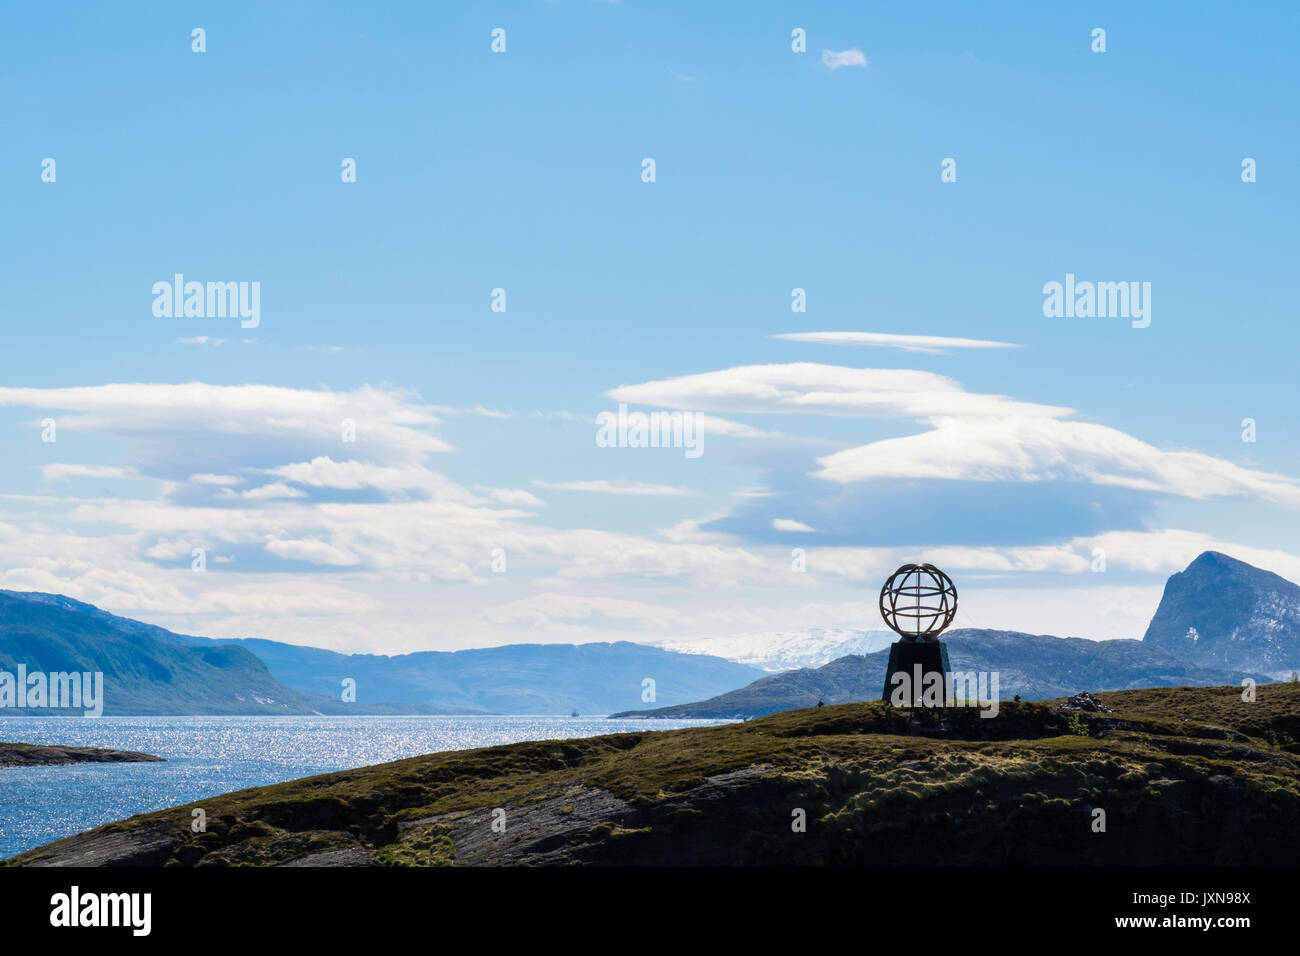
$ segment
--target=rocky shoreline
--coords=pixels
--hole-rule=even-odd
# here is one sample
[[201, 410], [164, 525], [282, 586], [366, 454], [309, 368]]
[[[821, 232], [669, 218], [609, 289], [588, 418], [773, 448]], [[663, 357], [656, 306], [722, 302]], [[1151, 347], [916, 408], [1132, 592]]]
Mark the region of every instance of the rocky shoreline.
[[155, 755], [122, 750], [52, 745], [42, 745], [11, 742], [0, 742], [0, 768], [11, 767], [60, 765], [93, 762], [147, 762], [162, 761], [166, 759]]

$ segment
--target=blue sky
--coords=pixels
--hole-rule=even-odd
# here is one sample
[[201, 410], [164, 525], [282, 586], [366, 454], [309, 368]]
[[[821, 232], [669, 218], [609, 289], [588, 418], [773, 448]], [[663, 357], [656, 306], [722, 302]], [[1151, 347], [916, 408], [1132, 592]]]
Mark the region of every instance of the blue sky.
[[[511, 4], [133, 4], [122, 10], [63, 4], [15, 11], [0, 42], [5, 346], [0, 380], [0, 586], [58, 591], [179, 629], [389, 651], [529, 640], [692, 640], [818, 627], [877, 627], [873, 592], [897, 562], [929, 558], [947, 567], [963, 591], [964, 623], [1095, 637], [1140, 636], [1167, 575], [1210, 546], [1298, 578], [1300, 431], [1295, 420], [1296, 8], [1288, 4], [1103, 4], [1062, 11], [1032, 4], [910, 6], [540, 2]], [[703, 453], [596, 446], [594, 417], [618, 405], [707, 415]], [[179, 272], [191, 280], [260, 282], [261, 324], [247, 331], [231, 318], [156, 318], [151, 287]], [[1043, 285], [1065, 278], [1151, 283], [1151, 322], [1043, 316]], [[915, 339], [854, 346], [773, 337], [814, 332], [931, 336], [1017, 346], [917, 350]], [[829, 68], [822, 54], [857, 50], [866, 64]], [[340, 417], [357, 420], [355, 445], [335, 435]], [[190, 570], [193, 547], [210, 555], [205, 575]], [[357, 182], [340, 182], [343, 158], [356, 159]], [[806, 289], [807, 311], [791, 312], [791, 289]], [[1257, 161], [1258, 181], [1242, 183], [1242, 158]], [[44, 417], [58, 422], [57, 442], [40, 441]], [[191, 52], [192, 28], [206, 30], [206, 53]], [[807, 572], [791, 570], [793, 547], [806, 549]], [[492, 289], [506, 289], [506, 312], [490, 310]], [[791, 52], [793, 29], [806, 31], [807, 53]], [[952, 157], [958, 180], [940, 182], [940, 163]], [[1256, 419], [1257, 441], [1242, 442], [1242, 419]], [[489, 49], [495, 27], [506, 30], [506, 53]], [[643, 158], [656, 160], [656, 182], [641, 181]], [[1091, 52], [1096, 27], [1106, 29], [1106, 53]]]

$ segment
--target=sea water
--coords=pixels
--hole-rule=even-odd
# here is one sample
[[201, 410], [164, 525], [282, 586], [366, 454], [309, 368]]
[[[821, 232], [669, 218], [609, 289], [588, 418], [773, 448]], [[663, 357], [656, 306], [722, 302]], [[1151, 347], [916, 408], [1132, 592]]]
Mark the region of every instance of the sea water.
[[241, 789], [430, 753], [531, 740], [558, 739], [634, 731], [665, 730], [722, 723], [714, 720], [659, 720], [545, 716], [163, 717], [0, 717], [0, 741], [136, 750], [165, 758], [166, 762], [106, 763], [0, 768], [0, 859], [111, 821]]

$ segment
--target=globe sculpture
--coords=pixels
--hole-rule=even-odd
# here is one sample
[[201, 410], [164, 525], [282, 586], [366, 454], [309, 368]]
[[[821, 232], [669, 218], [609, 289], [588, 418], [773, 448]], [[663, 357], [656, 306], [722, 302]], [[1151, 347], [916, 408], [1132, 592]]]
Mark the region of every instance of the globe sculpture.
[[890, 576], [881, 589], [879, 601], [880, 612], [887, 626], [906, 640], [937, 640], [939, 634], [951, 624], [957, 609], [957, 592], [951, 579], [935, 566], [928, 564], [904, 564]]
[[882, 699], [894, 705], [911, 707], [944, 706], [947, 702], [947, 675], [951, 670], [946, 649], [939, 636], [953, 621], [957, 608], [957, 593], [954, 583], [944, 572], [931, 564], [904, 564], [885, 581], [880, 593], [879, 608], [883, 621], [902, 638], [891, 646]]

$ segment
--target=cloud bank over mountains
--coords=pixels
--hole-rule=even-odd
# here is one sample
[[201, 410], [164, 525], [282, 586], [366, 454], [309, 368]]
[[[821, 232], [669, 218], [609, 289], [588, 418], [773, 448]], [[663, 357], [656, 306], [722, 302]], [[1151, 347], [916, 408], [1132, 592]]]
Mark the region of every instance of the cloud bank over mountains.
[[[1298, 579], [1300, 560], [1288, 553], [1155, 523], [1156, 502], [1245, 499], [1288, 510], [1300, 506], [1298, 481], [1192, 450], [1163, 448], [1113, 427], [1087, 422], [1072, 408], [972, 390], [933, 371], [794, 362], [731, 367], [610, 388], [604, 399], [647, 410], [666, 409], [702, 414], [710, 452], [680, 480], [662, 481], [647, 448], [594, 449], [592, 416], [568, 414], [567, 478], [551, 478], [539, 459], [533, 477], [515, 484], [476, 467], [477, 420], [513, 429], [541, 428], [548, 419], [480, 407], [462, 412], [388, 385], [336, 390], [265, 385], [113, 384], [57, 388], [0, 388], [0, 406], [19, 409], [33, 434], [52, 418], [58, 431], [25, 491], [11, 486], [0, 505], [0, 587], [57, 592], [184, 630], [223, 636], [255, 636], [382, 652], [525, 641], [723, 639], [785, 627], [873, 627], [872, 590], [895, 565], [922, 555], [960, 577], [982, 625], [1100, 637], [1127, 636], [1152, 613], [1161, 578], [1204, 550], [1219, 550]], [[911, 335], [902, 343], [878, 343], [907, 350], [1006, 348], [1003, 343]], [[1084, 613], [1078, 627], [1052, 619], [1052, 601]], [[981, 530], [980, 514], [991, 515], [1007, 531], [1003, 541]], [[442, 434], [449, 417], [458, 423], [456, 443]], [[452, 464], [473, 481], [449, 477]]]

